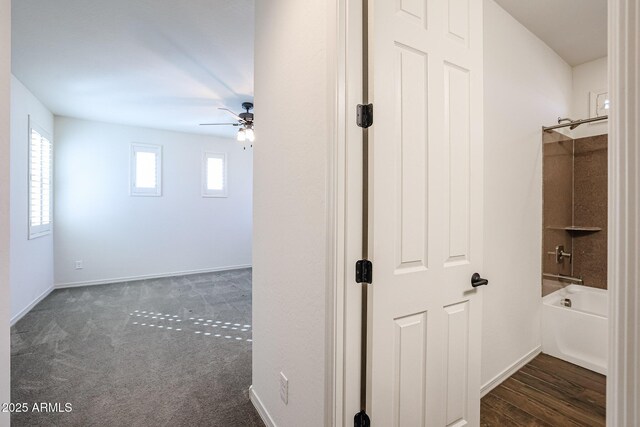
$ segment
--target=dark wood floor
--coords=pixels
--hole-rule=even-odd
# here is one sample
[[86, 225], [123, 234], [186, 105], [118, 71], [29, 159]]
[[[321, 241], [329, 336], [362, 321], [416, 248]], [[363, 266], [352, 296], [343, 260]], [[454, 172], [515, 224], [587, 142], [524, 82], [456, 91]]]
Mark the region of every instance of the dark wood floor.
[[502, 427], [519, 426], [605, 426], [606, 377], [586, 369], [541, 353], [533, 360], [481, 399], [481, 426], [498, 426]]

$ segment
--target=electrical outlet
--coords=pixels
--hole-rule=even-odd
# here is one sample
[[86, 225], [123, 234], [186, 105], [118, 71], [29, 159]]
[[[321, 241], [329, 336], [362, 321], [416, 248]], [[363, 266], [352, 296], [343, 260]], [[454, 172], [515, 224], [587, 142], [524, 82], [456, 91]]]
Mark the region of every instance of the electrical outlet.
[[79, 260], [75, 261], [75, 269], [77, 270], [79, 270], [83, 269], [83, 262], [82, 260]]
[[285, 375], [281, 372], [280, 373], [280, 396], [285, 405], [288, 404], [288, 380]]

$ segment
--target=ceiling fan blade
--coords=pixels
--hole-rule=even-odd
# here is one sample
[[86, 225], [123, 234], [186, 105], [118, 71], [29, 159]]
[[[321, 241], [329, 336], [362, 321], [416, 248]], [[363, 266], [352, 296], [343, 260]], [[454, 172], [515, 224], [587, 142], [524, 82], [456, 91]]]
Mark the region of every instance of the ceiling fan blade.
[[217, 109], [223, 110], [228, 112], [238, 119], [241, 120], [240, 116], [239, 116], [234, 112], [231, 110], [227, 108], [224, 108], [220, 107]]
[[202, 126], [211, 126], [222, 125], [239, 126], [239, 124], [237, 123], [203, 123], [199, 125]]

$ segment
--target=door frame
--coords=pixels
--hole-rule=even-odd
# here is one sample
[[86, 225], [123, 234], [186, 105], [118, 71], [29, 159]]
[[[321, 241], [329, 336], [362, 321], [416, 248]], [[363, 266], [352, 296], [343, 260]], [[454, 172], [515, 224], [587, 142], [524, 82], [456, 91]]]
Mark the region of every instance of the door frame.
[[344, 112], [346, 103], [344, 97], [345, 89], [346, 53], [344, 47], [346, 21], [344, 15], [347, 0], [333, 0], [328, 3], [327, 49], [328, 77], [329, 117], [333, 119], [330, 124], [332, 140], [328, 143], [327, 198], [327, 225], [326, 302], [325, 395], [325, 426], [338, 426], [338, 412], [342, 395], [342, 375], [343, 369], [342, 356], [344, 304], [341, 291], [344, 287], [342, 272], [344, 268], [344, 204], [345, 200], [344, 185], [346, 181], [344, 160], [342, 151], [346, 144], [344, 131], [345, 125]]
[[[347, 125], [355, 122], [355, 106], [362, 98], [362, 78], [361, 71], [362, 43], [361, 1], [334, 0], [329, 3], [329, 75], [330, 117], [335, 118], [329, 150], [328, 190], [329, 194], [327, 246], [328, 256], [327, 274], [326, 363], [325, 401], [326, 425], [340, 426], [351, 418], [349, 402], [358, 402], [358, 388], [347, 389], [353, 382], [354, 371], [359, 376], [359, 355], [349, 351], [349, 337], [360, 328], [360, 311], [359, 288], [353, 279], [354, 269], [350, 262], [359, 259], [360, 227], [360, 201], [350, 197], [361, 182], [361, 148], [362, 134], [357, 127]], [[640, 169], [640, 153], [631, 151], [640, 141], [640, 125], [622, 120], [626, 114], [640, 114], [634, 107], [640, 98], [639, 71], [632, 67], [640, 58], [638, 51], [624, 49], [640, 33], [640, 23], [626, 18], [628, 9], [635, 0], [608, 0], [608, 72], [610, 98], [615, 108], [609, 118], [609, 198], [608, 284], [610, 297], [609, 334], [609, 364], [607, 386], [607, 425], [640, 425], [640, 412], [636, 407], [640, 399], [640, 392], [627, 385], [640, 383], [640, 370], [633, 364], [640, 352], [640, 328], [628, 314], [640, 312], [640, 273], [635, 270], [640, 256], [640, 240], [628, 239], [628, 233], [638, 232], [629, 218], [640, 218], [640, 208], [635, 204], [639, 201], [640, 178], [632, 178]]]
[[640, 383], [640, 370], [637, 366], [637, 359], [640, 355], [640, 327], [637, 316], [640, 311], [640, 275], [637, 269], [640, 256], [640, 244], [637, 218], [640, 217], [639, 199], [640, 181], [640, 155], [637, 148], [640, 141], [640, 125], [637, 120], [640, 113], [637, 108], [640, 97], [640, 69], [634, 66], [640, 59], [637, 42], [640, 31], [640, 21], [629, 17], [637, 16], [638, 8], [636, 0], [608, 0], [608, 72], [609, 94], [613, 107], [609, 115], [609, 152], [608, 249], [609, 329], [609, 361], [607, 383], [607, 426], [640, 425], [640, 390], [632, 385]]
[[[2, 60], [0, 64], [0, 347], [0, 402], [10, 402], [10, 304], [9, 273], [10, 234], [9, 216], [10, 212], [10, 138], [10, 106], [11, 54], [11, 0], [0, 0], [0, 56]], [[10, 420], [9, 414], [0, 412], [0, 426], [9, 426]]]
[[357, 406], [359, 402], [359, 386], [353, 387], [354, 381], [359, 381], [360, 355], [348, 350], [354, 343], [348, 340], [352, 334], [360, 334], [361, 287], [355, 283], [355, 261], [361, 258], [362, 231], [361, 227], [362, 209], [361, 198], [362, 172], [362, 130], [356, 126], [356, 105], [362, 101], [362, 1], [332, 0], [328, 17], [335, 19], [329, 26], [330, 41], [329, 64], [331, 107], [330, 117], [334, 118], [333, 137], [330, 143], [328, 181], [329, 197], [327, 289], [327, 340], [326, 357], [327, 378], [325, 382], [325, 424], [329, 426], [341, 426], [350, 421], [357, 411], [346, 413], [349, 408], [348, 401]]

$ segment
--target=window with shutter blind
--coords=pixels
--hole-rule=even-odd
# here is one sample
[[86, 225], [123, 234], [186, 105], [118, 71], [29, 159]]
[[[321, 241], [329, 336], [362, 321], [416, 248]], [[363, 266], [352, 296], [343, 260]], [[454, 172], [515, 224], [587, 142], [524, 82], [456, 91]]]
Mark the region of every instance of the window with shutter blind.
[[133, 196], [161, 196], [161, 179], [162, 175], [161, 171], [162, 161], [162, 147], [158, 145], [140, 144], [131, 144], [130, 188], [130, 194]]
[[52, 219], [52, 143], [50, 137], [40, 128], [29, 120], [29, 164], [28, 203], [29, 207], [28, 212], [29, 217], [28, 220], [28, 238], [31, 239], [51, 233]]
[[203, 197], [227, 197], [227, 177], [226, 154], [222, 153], [217, 153], [205, 152], [203, 158], [202, 177], [202, 193]]

